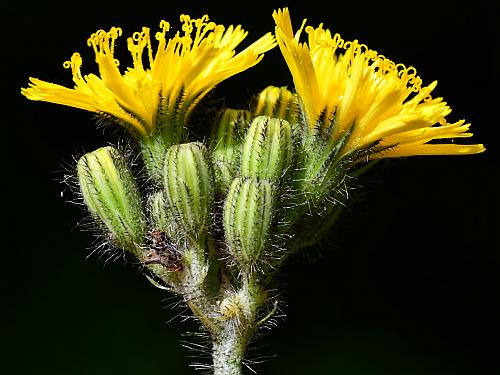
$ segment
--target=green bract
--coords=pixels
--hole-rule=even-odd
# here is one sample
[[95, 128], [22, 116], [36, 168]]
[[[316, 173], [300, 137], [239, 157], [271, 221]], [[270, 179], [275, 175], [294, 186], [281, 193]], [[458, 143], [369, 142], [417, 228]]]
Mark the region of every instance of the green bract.
[[292, 161], [293, 150], [292, 145], [292, 133], [290, 124], [287, 121], [276, 118], [270, 118], [266, 116], [258, 116], [253, 121], [246, 134], [243, 145], [240, 169], [241, 176], [244, 178], [252, 178], [267, 179], [273, 181], [277, 181], [284, 177]]
[[224, 228], [226, 236], [227, 245], [231, 253], [243, 269], [250, 270], [255, 264], [270, 242], [273, 236], [271, 230], [275, 208], [274, 204], [273, 189], [276, 187], [268, 180], [260, 180], [249, 178], [245, 179], [235, 178], [229, 190], [224, 207]]
[[245, 110], [224, 109], [216, 127], [214, 127], [210, 141], [211, 156], [214, 165], [216, 181], [221, 192], [225, 192], [238, 172], [241, 155], [242, 137], [250, 122], [250, 112]]
[[195, 142], [184, 144], [174, 145], [169, 148], [166, 154], [164, 170], [164, 184], [167, 204], [180, 229], [187, 238], [195, 242], [203, 241], [207, 232], [213, 199], [213, 178], [206, 147], [202, 143]]
[[144, 237], [146, 233], [146, 221], [142, 211], [140, 198], [134, 178], [127, 166], [125, 160], [114, 147], [104, 147], [86, 154], [79, 159], [77, 166], [77, 172], [82, 196], [89, 210], [99, 223], [101, 223], [108, 237], [113, 244], [136, 255], [139, 259], [143, 258], [141, 246], [144, 242]]

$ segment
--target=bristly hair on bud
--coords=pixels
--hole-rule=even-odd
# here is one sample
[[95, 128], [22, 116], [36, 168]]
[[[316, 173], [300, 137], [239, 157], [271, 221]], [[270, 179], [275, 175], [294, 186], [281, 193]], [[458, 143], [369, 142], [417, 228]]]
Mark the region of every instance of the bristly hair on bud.
[[225, 194], [231, 183], [239, 172], [239, 165], [241, 157], [241, 152], [243, 136], [250, 122], [251, 114], [248, 110], [237, 110], [227, 108], [221, 114], [217, 126], [213, 127], [210, 139], [210, 153], [214, 169], [214, 175], [217, 188], [219, 193]]
[[200, 141], [191, 143], [174, 145], [169, 148], [165, 157], [164, 182], [164, 189], [168, 206], [176, 220], [178, 227], [188, 239], [194, 243], [203, 242], [206, 238], [213, 201], [213, 175], [212, 168], [206, 147]]
[[258, 116], [252, 122], [245, 136], [243, 144], [240, 169], [240, 173], [243, 178], [249, 178], [266, 179], [278, 183], [284, 179], [287, 172], [292, 163], [293, 150], [292, 137], [292, 130], [290, 124], [285, 120], [263, 116]]
[[79, 159], [77, 165], [77, 172], [81, 194], [89, 211], [102, 228], [113, 245], [131, 253], [141, 261], [143, 254], [142, 246], [147, 229], [145, 216], [142, 208], [141, 197], [133, 175], [127, 166], [125, 159], [115, 147], [107, 146], [86, 154]]
[[236, 178], [231, 185], [224, 205], [223, 220], [226, 241], [230, 252], [244, 271], [250, 272], [258, 267], [258, 263], [264, 251], [269, 250], [270, 241], [273, 237], [272, 230], [276, 198], [274, 195], [275, 187], [271, 181], [263, 179], [259, 180], [254, 178]]
[[156, 232], [161, 232], [170, 238], [177, 238], [180, 230], [177, 225], [174, 214], [167, 203], [165, 192], [161, 190], [156, 192], [155, 192], [149, 196], [147, 205], [149, 212], [151, 231]]

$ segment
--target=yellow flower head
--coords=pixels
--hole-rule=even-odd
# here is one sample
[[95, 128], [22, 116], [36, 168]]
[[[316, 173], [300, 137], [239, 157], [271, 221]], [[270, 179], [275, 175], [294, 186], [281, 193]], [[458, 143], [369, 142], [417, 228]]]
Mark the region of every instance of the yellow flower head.
[[114, 54], [115, 41], [123, 33], [120, 28], [113, 27], [109, 31], [99, 30], [88, 39], [88, 45], [93, 48], [99, 69], [99, 76], [93, 74], [83, 75], [81, 71], [82, 61], [80, 54], [74, 53], [70, 60], [64, 63], [64, 67], [71, 69], [75, 85], [72, 89], [30, 77], [29, 87], [20, 90], [28, 99], [45, 101], [79, 108], [111, 117], [127, 128], [140, 136], [147, 136], [164, 123], [169, 121], [184, 122], [195, 104], [218, 83], [257, 64], [263, 58], [263, 53], [273, 48], [276, 43], [273, 35], [268, 33], [239, 53], [235, 54], [235, 49], [248, 34], [239, 25], [226, 28], [209, 21], [206, 15], [198, 19], [192, 19], [186, 15], [181, 15], [182, 32], [178, 31], [173, 37], [167, 40], [166, 35], [170, 28], [169, 22], [160, 22], [160, 31], [155, 34], [158, 44], [156, 51], [153, 50], [149, 28], [144, 27], [141, 32], [135, 32], [127, 41], [129, 50], [133, 59], [133, 65], [121, 72], [119, 68], [119, 63]]
[[[424, 87], [414, 68], [395, 63], [356, 41], [344, 41], [339, 34], [333, 34], [321, 24], [316, 28], [305, 26], [306, 20], [294, 35], [288, 8], [272, 12], [276, 25], [275, 31], [278, 44], [293, 77], [295, 87], [311, 132], [319, 132], [330, 135], [335, 141], [344, 142], [341, 156], [360, 150], [372, 149], [369, 159], [417, 155], [471, 154], [484, 152], [484, 145], [428, 144], [431, 140], [467, 137], [473, 135], [467, 132], [470, 125], [461, 120], [455, 123], [448, 123], [444, 118], [452, 111], [441, 98], [432, 98], [430, 94], [436, 86], [436, 81]], [[308, 35], [308, 42], [302, 44], [299, 40], [303, 30]]]

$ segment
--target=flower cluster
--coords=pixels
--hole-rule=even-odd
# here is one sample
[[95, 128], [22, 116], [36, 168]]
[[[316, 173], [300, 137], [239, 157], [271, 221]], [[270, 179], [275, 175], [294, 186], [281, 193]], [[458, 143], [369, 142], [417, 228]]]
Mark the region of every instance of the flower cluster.
[[[437, 82], [424, 86], [414, 67], [397, 64], [358, 41], [345, 41], [338, 33], [333, 34], [321, 24], [316, 28], [305, 26], [306, 19], [294, 34], [288, 9], [284, 8], [272, 13], [276, 23], [275, 31], [277, 42], [291, 73], [307, 126], [312, 133], [328, 133], [337, 143], [347, 134], [344, 140], [342, 156], [375, 145], [377, 152], [370, 153], [369, 159], [427, 154], [469, 154], [483, 152], [483, 145], [468, 145], [429, 143], [433, 140], [468, 137], [472, 135], [468, 130], [470, 125], [463, 120], [449, 124], [445, 117], [452, 111], [442, 98], [430, 97]], [[268, 33], [241, 52], [235, 54], [235, 49], [248, 34], [239, 26], [226, 28], [209, 21], [208, 15], [195, 20], [182, 14], [182, 32], [178, 31], [168, 40], [166, 36], [171, 24], [163, 20], [155, 36], [158, 46], [153, 48], [149, 28], [145, 27], [126, 40], [134, 64], [121, 72], [114, 51], [115, 42], [123, 31], [115, 26], [108, 31], [99, 30], [88, 39], [88, 45], [93, 48], [99, 68], [99, 76], [94, 74], [82, 75], [82, 56], [77, 52], [63, 65], [71, 69], [75, 85], [72, 89], [31, 77], [29, 87], [21, 89], [24, 96], [33, 100], [40, 100], [79, 108], [111, 117], [140, 137], [151, 135], [156, 129], [174, 122], [183, 127], [187, 122], [189, 113], [200, 99], [220, 82], [257, 64], [266, 52], [276, 45], [275, 37]], [[308, 35], [308, 42], [299, 42], [303, 31]]]
[[[451, 109], [442, 98], [431, 96], [437, 82], [425, 85], [413, 67], [397, 64], [356, 40], [347, 41], [320, 25], [315, 29], [305, 23], [294, 33], [289, 11], [285, 8], [274, 11], [275, 34], [268, 33], [237, 54], [236, 49], [247, 35], [240, 25], [225, 27], [209, 21], [208, 15], [196, 19], [181, 15], [182, 29], [169, 38], [170, 24], [162, 20], [153, 45], [148, 27], [126, 39], [133, 65], [122, 70], [115, 54], [115, 45], [123, 30], [117, 27], [93, 33], [87, 42], [95, 54], [99, 74], [82, 74], [82, 56], [76, 53], [63, 65], [71, 70], [75, 87], [71, 88], [33, 78], [20, 92], [29, 99], [55, 103], [94, 112], [129, 130], [137, 146], [126, 152], [110, 145], [80, 156], [76, 168], [80, 195], [109, 248], [121, 250], [135, 259], [141, 271], [154, 285], [178, 293], [210, 335], [213, 342], [213, 366], [215, 375], [241, 375], [244, 351], [258, 329], [274, 315], [278, 308], [274, 280], [288, 256], [321, 240], [338, 218], [347, 198], [344, 193], [351, 177], [362, 173], [373, 160], [416, 155], [460, 155], [481, 153], [486, 149], [480, 144], [457, 144], [444, 141], [472, 136], [467, 123], [446, 121]], [[294, 89], [267, 85], [245, 109], [222, 108], [216, 116], [207, 116], [200, 120], [212, 129], [203, 135], [188, 131], [192, 112], [206, 94], [222, 81], [255, 65], [275, 46], [279, 47], [293, 79]], [[132, 168], [125, 154], [137, 152], [142, 168]], [[304, 31], [308, 42], [300, 41]]]

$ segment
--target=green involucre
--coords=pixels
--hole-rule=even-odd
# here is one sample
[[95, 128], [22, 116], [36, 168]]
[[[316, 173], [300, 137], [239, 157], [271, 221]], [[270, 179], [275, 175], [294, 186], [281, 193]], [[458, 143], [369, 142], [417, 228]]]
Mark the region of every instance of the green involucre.
[[267, 179], [273, 181], [278, 181], [284, 177], [288, 170], [292, 162], [293, 151], [292, 136], [292, 130], [290, 124], [286, 121], [281, 119], [264, 116], [258, 116], [253, 121], [245, 136], [243, 145], [240, 169], [241, 177], [246, 178], [250, 178]]
[[223, 216], [223, 222], [227, 244], [231, 253], [240, 265], [245, 269], [250, 269], [257, 261], [269, 243], [272, 236], [271, 229], [275, 209], [273, 191], [275, 188], [273, 183], [268, 180], [246, 179], [236, 178], [231, 185], [225, 202]]
[[173, 145], [168, 149], [165, 160], [164, 173], [164, 185], [167, 203], [172, 212], [179, 227], [186, 237], [194, 241], [203, 240], [207, 231], [209, 217], [212, 210], [213, 194], [212, 169], [209, 163], [206, 148], [202, 143], [195, 142], [185, 144]]
[[158, 231], [163, 232], [170, 238], [175, 238], [179, 235], [179, 230], [176, 223], [174, 215], [171, 210], [167, 203], [164, 191], [158, 191], [149, 197], [148, 204], [151, 221], [152, 231]]
[[236, 177], [239, 167], [239, 163], [241, 156], [241, 151], [242, 135], [246, 129], [250, 120], [250, 112], [245, 110], [226, 109], [222, 114], [217, 124], [214, 128], [210, 141], [210, 150], [215, 173], [215, 178], [220, 191], [225, 193], [232, 181]]
[[125, 160], [115, 148], [109, 146], [100, 148], [81, 157], [77, 164], [77, 171], [80, 189], [84, 200], [89, 210], [98, 222], [104, 226], [109, 238], [114, 245], [131, 252], [141, 259], [142, 253], [141, 247], [146, 233], [146, 221], [141, 205], [140, 195], [133, 176], [126, 164]]

